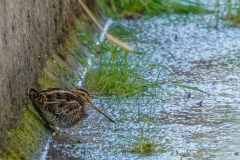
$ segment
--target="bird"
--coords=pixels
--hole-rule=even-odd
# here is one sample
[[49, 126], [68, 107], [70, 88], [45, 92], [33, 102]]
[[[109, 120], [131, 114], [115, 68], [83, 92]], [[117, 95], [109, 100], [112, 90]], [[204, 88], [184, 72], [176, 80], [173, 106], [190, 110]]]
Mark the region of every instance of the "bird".
[[91, 98], [89, 93], [86, 90], [82, 89], [77, 89], [72, 91], [64, 89], [58, 88], [50, 88], [41, 90], [37, 90], [33, 88], [31, 88], [27, 93], [27, 94], [30, 98], [34, 104], [35, 108], [39, 114], [42, 119], [49, 125], [53, 126], [53, 130], [55, 131], [58, 136], [60, 133], [57, 129], [57, 127], [64, 128], [68, 128], [72, 127], [78, 123], [80, 121], [84, 119], [88, 116], [85, 109], [87, 104], [88, 105], [89, 105], [107, 118], [113, 123], [116, 124], [112, 119], [105, 114], [102, 110], [97, 107], [91, 102]]

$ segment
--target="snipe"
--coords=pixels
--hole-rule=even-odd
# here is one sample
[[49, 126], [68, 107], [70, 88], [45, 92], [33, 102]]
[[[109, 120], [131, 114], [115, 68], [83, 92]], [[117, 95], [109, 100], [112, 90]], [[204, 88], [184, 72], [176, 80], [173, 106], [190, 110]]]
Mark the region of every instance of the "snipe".
[[85, 106], [88, 104], [102, 114], [112, 122], [115, 123], [112, 119], [108, 117], [105, 113], [95, 106], [91, 101], [90, 95], [89, 94], [86, 90], [80, 89], [75, 90], [71, 91], [58, 88], [54, 88], [46, 89], [38, 91], [32, 88], [27, 93], [35, 105], [37, 107], [35, 107], [38, 112], [42, 118], [44, 120], [49, 124], [53, 126], [54, 126], [54, 131], [58, 134], [60, 133], [59, 132], [56, 127], [67, 128], [74, 126], [76, 124], [81, 120], [82, 120], [88, 116], [85, 110]]

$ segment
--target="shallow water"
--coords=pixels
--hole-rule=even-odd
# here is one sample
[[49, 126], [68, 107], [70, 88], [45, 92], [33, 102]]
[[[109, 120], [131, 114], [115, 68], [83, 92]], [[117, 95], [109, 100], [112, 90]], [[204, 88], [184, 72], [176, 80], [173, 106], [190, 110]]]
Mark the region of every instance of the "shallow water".
[[[122, 20], [113, 23], [110, 30], [116, 35], [118, 34], [137, 50], [153, 54], [149, 63], [156, 64], [163, 63], [175, 72], [182, 83], [197, 87], [209, 93], [209, 95], [190, 90], [184, 90], [177, 87], [167, 85], [163, 87], [176, 95], [170, 96], [161, 90], [157, 91], [155, 97], [134, 97], [123, 99], [93, 99], [93, 102], [117, 122], [116, 126], [110, 122], [104, 117], [89, 107], [88, 111], [89, 117], [82, 123], [73, 128], [62, 130], [65, 133], [61, 136], [53, 136], [49, 141], [47, 148], [43, 151], [46, 155], [41, 159], [89, 159], [169, 159], [177, 160], [182, 159], [240, 159], [240, 105], [240, 87], [239, 83], [240, 73], [240, 28], [228, 28], [223, 25], [218, 29], [209, 28], [198, 18], [200, 16], [172, 15], [169, 17], [165, 16], [133, 21]], [[156, 145], [156, 152], [149, 154], [144, 154], [128, 152], [138, 143], [141, 137]], [[145, 74], [148, 78], [154, 80], [157, 71], [153, 71]], [[171, 76], [167, 72], [161, 77], [165, 81], [172, 81]], [[162, 148], [166, 152], [159, 152]], [[173, 57], [167, 52], [171, 52]]]

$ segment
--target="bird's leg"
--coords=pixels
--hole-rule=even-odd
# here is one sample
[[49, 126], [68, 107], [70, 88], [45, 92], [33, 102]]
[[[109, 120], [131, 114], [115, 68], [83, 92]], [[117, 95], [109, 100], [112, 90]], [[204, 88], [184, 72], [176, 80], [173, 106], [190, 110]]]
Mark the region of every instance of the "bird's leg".
[[60, 132], [58, 131], [56, 126], [54, 126], [53, 129], [56, 133], [56, 135], [60, 135]]

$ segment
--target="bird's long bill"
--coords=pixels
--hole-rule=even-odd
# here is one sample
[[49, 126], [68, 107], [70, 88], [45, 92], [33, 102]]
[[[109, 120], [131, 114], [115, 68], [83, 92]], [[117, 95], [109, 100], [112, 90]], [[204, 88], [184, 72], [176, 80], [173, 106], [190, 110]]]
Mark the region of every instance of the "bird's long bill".
[[93, 104], [90, 102], [89, 105], [95, 109], [100, 113], [102, 114], [107, 118], [113, 123], [116, 124], [113, 120], [109, 117], [101, 110]]

